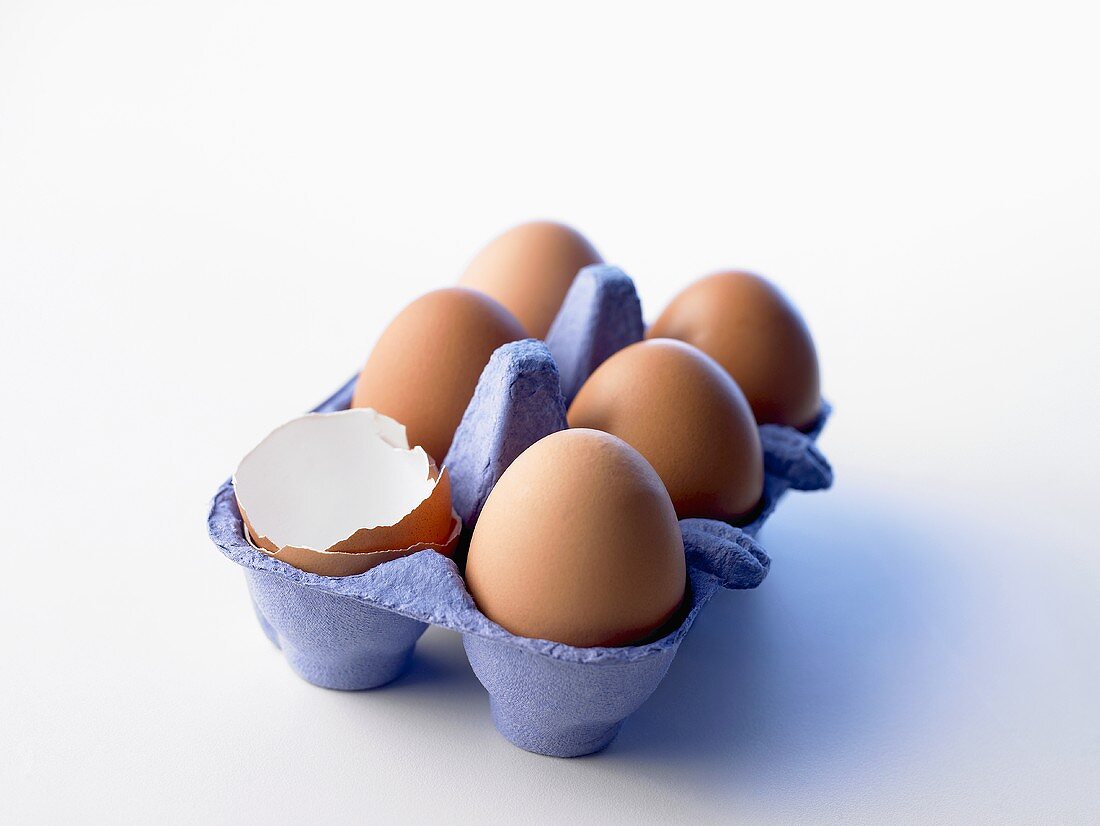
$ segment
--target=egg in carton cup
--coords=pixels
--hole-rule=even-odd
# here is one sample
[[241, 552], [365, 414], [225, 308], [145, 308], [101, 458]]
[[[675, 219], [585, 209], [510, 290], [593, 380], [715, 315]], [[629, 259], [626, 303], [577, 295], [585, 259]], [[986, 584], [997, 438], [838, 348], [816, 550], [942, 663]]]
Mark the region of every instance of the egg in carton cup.
[[[208, 520], [209, 535], [226, 556], [244, 568], [255, 611], [266, 634], [301, 677], [320, 686], [350, 690], [374, 688], [392, 681], [403, 672], [423, 631], [432, 623], [461, 633], [470, 664], [489, 694], [491, 714], [499, 731], [514, 744], [531, 752], [564, 757], [598, 752], [615, 738], [624, 720], [650, 696], [664, 676], [700, 610], [719, 588], [756, 588], [769, 572], [770, 559], [753, 538], [787, 489], [814, 490], [831, 485], [831, 469], [813, 443], [830, 411], [823, 403], [814, 420], [800, 430], [788, 425], [764, 424], [758, 428], [765, 470], [760, 505], [743, 527], [708, 518], [684, 518], [677, 521], [683, 550], [684, 596], [658, 628], [643, 639], [626, 644], [578, 645], [512, 633], [480, 611], [454, 558], [455, 535], [448, 533], [438, 547], [419, 549], [413, 544], [359, 570], [346, 569], [329, 576], [287, 563], [278, 538], [265, 537], [276, 550], [252, 540], [231, 479], [215, 494]], [[337, 415], [307, 417], [294, 427], [327, 428], [316, 420], [359, 418], [391, 449], [402, 454], [410, 486], [401, 500], [410, 515], [450, 483], [453, 512], [449, 526], [464, 524], [464, 536], [474, 532], [488, 500], [514, 462], [527, 449], [568, 428], [567, 405], [595, 369], [617, 352], [644, 339], [641, 307], [631, 280], [617, 268], [597, 263], [586, 267], [575, 278], [544, 342], [528, 339], [502, 344], [491, 354], [437, 474], [419, 458], [404, 458], [409, 449], [390, 420], [369, 411], [335, 413], [350, 407], [356, 384], [355, 377], [314, 411]], [[362, 549], [305, 549], [367, 557], [386, 553], [361, 534]], [[552, 549], [523, 547], [528, 558], [537, 559]], [[330, 537], [358, 529], [333, 525]], [[402, 509], [396, 504], [380, 523]], [[251, 515], [247, 493], [241, 505]]]

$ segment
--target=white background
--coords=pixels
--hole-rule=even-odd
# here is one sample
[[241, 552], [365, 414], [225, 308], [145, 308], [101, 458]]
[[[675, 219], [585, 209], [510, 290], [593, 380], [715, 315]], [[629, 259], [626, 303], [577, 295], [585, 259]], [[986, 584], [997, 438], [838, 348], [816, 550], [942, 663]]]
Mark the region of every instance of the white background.
[[[7, 822], [74, 821], [308, 822], [394, 819], [639, 821], [1083, 821], [1100, 819], [1100, 554], [1095, 526], [1098, 496], [1100, 192], [1097, 21], [1082, 4], [956, 4], [515, 4], [369, 8], [367, 4], [2, 2], [0, 8], [0, 499], [5, 533], [0, 583], [0, 818]], [[273, 427], [329, 394], [359, 366], [390, 316], [422, 291], [452, 283], [478, 246], [509, 224], [537, 216], [571, 221], [637, 280], [650, 319], [687, 281], [718, 267], [749, 266], [778, 280], [802, 308], [818, 340], [826, 393], [838, 412], [821, 440], [838, 473], [833, 491], [790, 497], [761, 536], [775, 563], [759, 591], [720, 594], [704, 613], [661, 687], [603, 755], [565, 762], [520, 752], [497, 735], [456, 636], [433, 628], [421, 641], [412, 672], [387, 689], [353, 695], [316, 689], [293, 676], [251, 617], [242, 576], [205, 537], [206, 502], [242, 454]]]

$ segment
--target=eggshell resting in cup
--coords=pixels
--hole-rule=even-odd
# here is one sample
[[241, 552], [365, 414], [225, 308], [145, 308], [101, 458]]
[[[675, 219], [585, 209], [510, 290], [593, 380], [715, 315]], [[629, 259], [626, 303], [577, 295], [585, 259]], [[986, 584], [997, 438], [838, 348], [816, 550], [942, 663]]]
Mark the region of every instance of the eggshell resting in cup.
[[[753, 538], [787, 489], [814, 490], [831, 485], [831, 469], [813, 443], [829, 412], [826, 405], [817, 423], [805, 433], [778, 426], [761, 426], [766, 475], [763, 507], [754, 522], [740, 529], [706, 518], [680, 520], [688, 567], [689, 592], [679, 623], [661, 638], [640, 645], [584, 648], [512, 635], [480, 614], [466, 590], [457, 563], [431, 550], [420, 551], [353, 576], [328, 577], [301, 571], [258, 551], [248, 542], [229, 481], [215, 495], [207, 522], [210, 536], [223, 553], [245, 569], [254, 609], [266, 634], [302, 678], [324, 687], [355, 690], [380, 686], [400, 676], [428, 623], [460, 631], [472, 669], [489, 693], [491, 712], [498, 730], [517, 747], [552, 756], [574, 756], [598, 751], [613, 740], [626, 717], [639, 707], [659, 684], [699, 611], [719, 588], [756, 588], [767, 574], [771, 561]], [[630, 343], [622, 330], [641, 329], [638, 301], [602, 302], [601, 290], [623, 290], [622, 273], [611, 266], [585, 268], [569, 292], [546, 345], [529, 339], [504, 345], [492, 355], [443, 465], [451, 474], [455, 509], [469, 529], [475, 524], [488, 491], [510, 463], [527, 445], [567, 425], [558, 368], [550, 352], [571, 352], [572, 364], [585, 364], [588, 372], [615, 350], [583, 319], [562, 317], [600, 314], [619, 347]], [[329, 411], [347, 408], [354, 388], [354, 378], [316, 410]], [[553, 335], [556, 328], [582, 331], [568, 344]], [[615, 317], [616, 309], [638, 315], [633, 321]]]

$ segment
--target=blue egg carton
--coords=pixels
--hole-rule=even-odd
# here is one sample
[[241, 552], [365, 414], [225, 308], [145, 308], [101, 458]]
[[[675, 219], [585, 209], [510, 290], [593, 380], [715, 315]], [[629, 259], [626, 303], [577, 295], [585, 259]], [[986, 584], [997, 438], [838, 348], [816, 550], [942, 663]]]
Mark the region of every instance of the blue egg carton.
[[[759, 427], [765, 455], [765, 488], [762, 509], [750, 524], [740, 527], [709, 519], [681, 519], [690, 589], [679, 625], [660, 639], [633, 646], [584, 648], [513, 635], [484, 616], [469, 597], [458, 563], [428, 549], [353, 576], [328, 577], [302, 571], [257, 550], [247, 539], [230, 479], [215, 494], [208, 517], [209, 536], [223, 553], [244, 569], [253, 607], [265, 634], [302, 678], [321, 687], [348, 690], [372, 689], [390, 683], [405, 670], [427, 625], [438, 625], [461, 633], [471, 667], [489, 694], [492, 717], [499, 731], [516, 746], [539, 754], [567, 757], [597, 752], [613, 741], [625, 719], [653, 694], [699, 612], [719, 588], [743, 589], [757, 587], [769, 572], [770, 558], [753, 538], [787, 490], [820, 490], [831, 485], [833, 471], [814, 443], [829, 413], [827, 405], [809, 433], [770, 424]], [[444, 462], [451, 476], [454, 506], [468, 536], [492, 488], [511, 462], [536, 440], [566, 427], [566, 407], [585, 379], [609, 356], [644, 337], [642, 310], [632, 281], [617, 268], [595, 264], [580, 271], [544, 343], [531, 339], [505, 344], [490, 357]], [[355, 384], [354, 377], [315, 410], [329, 412], [348, 408]]]

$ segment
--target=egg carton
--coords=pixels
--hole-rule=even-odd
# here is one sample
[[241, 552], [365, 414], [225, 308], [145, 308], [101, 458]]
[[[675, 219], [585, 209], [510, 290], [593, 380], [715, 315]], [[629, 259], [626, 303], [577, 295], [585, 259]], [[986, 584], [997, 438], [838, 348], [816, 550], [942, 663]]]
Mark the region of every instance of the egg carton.
[[[833, 471], [814, 443], [830, 411], [827, 404], [809, 433], [774, 425], [760, 426], [766, 473], [762, 508], [750, 524], [739, 528], [707, 518], [680, 520], [687, 558], [688, 592], [677, 626], [659, 639], [631, 646], [585, 648], [513, 635], [480, 613], [466, 589], [458, 562], [429, 549], [388, 562], [355, 576], [328, 577], [302, 571], [257, 550], [246, 536], [230, 479], [215, 494], [208, 517], [209, 536], [227, 557], [243, 567], [256, 616], [265, 633], [298, 675], [317, 686], [350, 691], [375, 688], [394, 681], [408, 666], [418, 639], [430, 624], [460, 632], [472, 670], [488, 692], [492, 717], [500, 733], [521, 749], [552, 756], [576, 756], [599, 751], [614, 739], [626, 718], [649, 697], [661, 681], [699, 612], [719, 588], [742, 589], [757, 587], [769, 572], [770, 558], [753, 538], [787, 490], [816, 490], [830, 486]], [[484, 370], [444, 463], [451, 475], [454, 504], [467, 538], [492, 488], [508, 466], [529, 444], [566, 426], [566, 407], [589, 374], [610, 355], [644, 337], [641, 306], [632, 281], [617, 268], [597, 264], [580, 271], [544, 343], [529, 338], [499, 347]], [[352, 378], [314, 412], [329, 412], [348, 408], [356, 380]]]

